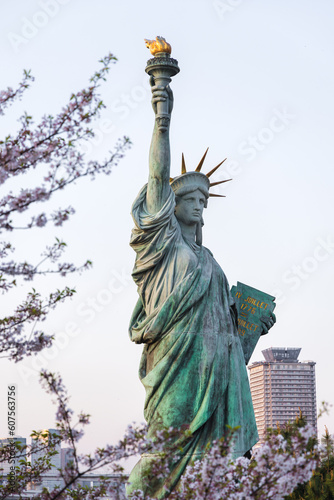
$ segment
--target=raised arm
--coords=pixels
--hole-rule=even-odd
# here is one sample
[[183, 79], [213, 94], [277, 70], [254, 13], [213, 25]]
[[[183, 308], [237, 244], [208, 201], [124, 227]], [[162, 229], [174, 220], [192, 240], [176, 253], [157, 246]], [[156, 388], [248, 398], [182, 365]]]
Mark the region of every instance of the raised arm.
[[169, 118], [170, 117], [173, 105], [173, 95], [169, 85], [165, 88], [160, 86], [152, 85], [152, 105], [155, 115], [155, 121], [149, 156], [149, 174], [147, 194], [147, 208], [150, 214], [155, 214], [160, 210], [167, 199], [170, 189], [169, 185], [170, 171], [170, 151], [169, 128], [170, 120], [168, 120], [167, 129], [163, 131], [159, 130], [156, 117], [157, 113], [157, 103], [163, 101], [168, 101]]

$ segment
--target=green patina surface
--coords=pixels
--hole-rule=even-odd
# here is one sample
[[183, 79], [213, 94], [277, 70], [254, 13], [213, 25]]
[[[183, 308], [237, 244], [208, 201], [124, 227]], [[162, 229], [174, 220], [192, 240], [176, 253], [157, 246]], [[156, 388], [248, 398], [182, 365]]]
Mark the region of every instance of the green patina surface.
[[130, 243], [136, 254], [133, 278], [138, 288], [139, 298], [130, 322], [130, 337], [133, 342], [145, 344], [138, 373], [146, 391], [144, 415], [149, 427], [149, 438], [164, 427], [178, 428], [187, 424], [191, 436], [175, 438], [175, 445], [182, 448], [181, 456], [170, 455], [169, 459], [170, 473], [148, 484], [147, 472], [157, 458], [153, 453], [142, 456], [130, 475], [127, 492], [140, 489], [153, 498], [163, 498], [167, 496], [166, 488], [173, 491], [187, 465], [203, 456], [208, 445], [226, 434], [227, 426], [238, 427], [234, 443], [234, 456], [242, 456], [257, 442], [258, 437], [246, 367], [248, 350], [245, 356], [238, 330], [237, 308], [224, 273], [210, 251], [202, 245], [203, 208], [207, 205], [209, 182], [203, 183], [203, 174], [196, 172], [179, 177], [170, 185], [170, 160], [169, 127], [173, 101], [171, 89], [167, 86], [174, 69], [166, 76], [165, 66], [169, 64], [167, 55], [161, 75], [146, 69], [151, 76], [155, 122], [150, 151], [148, 183], [141, 191], [134, 203], [132, 213], [135, 225]]
[[[182, 444], [184, 451], [183, 457], [171, 466], [171, 475], [149, 493], [160, 499], [165, 495], [163, 484], [174, 488], [186, 466], [193, 460], [201, 457], [207, 445], [225, 434], [227, 425], [232, 427], [241, 426], [236, 435], [235, 456], [241, 456], [257, 442], [258, 437], [246, 369], [246, 365], [238, 331], [233, 299], [226, 277], [209, 250], [202, 246], [193, 250], [183, 237], [177, 220], [174, 215], [175, 197], [171, 190], [165, 204], [159, 212], [153, 216], [146, 211], [146, 186], [139, 195], [133, 207], [133, 215], [136, 225], [132, 235], [131, 244], [137, 255], [133, 276], [140, 296], [131, 321], [130, 332], [132, 342], [145, 344], [140, 367], [140, 378], [146, 390], [145, 417], [149, 425], [149, 437], [163, 427], [177, 427], [188, 424], [193, 436]], [[155, 457], [144, 456], [132, 472], [130, 478], [133, 488], [148, 490], [148, 486], [143, 479], [145, 470]]]

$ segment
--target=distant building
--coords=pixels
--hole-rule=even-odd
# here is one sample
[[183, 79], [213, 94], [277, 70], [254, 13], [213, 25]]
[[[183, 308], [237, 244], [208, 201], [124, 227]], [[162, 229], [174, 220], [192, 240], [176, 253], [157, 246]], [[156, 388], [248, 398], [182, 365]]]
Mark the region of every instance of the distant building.
[[[53, 473], [53, 475], [49, 474], [47, 478], [43, 478], [43, 481], [38, 483], [36, 482], [32, 482], [28, 485], [26, 493], [31, 496], [42, 493], [42, 488], [46, 487], [50, 493], [54, 487], [53, 485], [59, 484], [59, 478], [58, 474]], [[90, 473], [92, 474], [86, 474], [80, 477], [74, 484], [70, 486], [70, 489], [74, 489], [79, 486], [86, 487], [99, 487], [101, 484], [100, 476], [97, 474]], [[125, 482], [122, 480], [120, 481], [121, 476], [117, 474], [103, 474], [101, 471], [101, 475], [102, 475], [115, 486], [119, 486], [120, 490], [121, 496], [125, 497]], [[103, 496], [104, 500], [119, 498], [119, 495], [113, 495], [111, 496], [104, 497]]]
[[[51, 469], [47, 471], [42, 474], [42, 483], [38, 482], [36, 484], [37, 488], [41, 485], [51, 491], [57, 486], [63, 487], [63, 482], [62, 478], [58, 476], [58, 472], [57, 469], [61, 469], [61, 443], [59, 440], [55, 445], [54, 449], [57, 453], [51, 457], [49, 459], [52, 465]], [[59, 433], [56, 429], [50, 429], [42, 431], [44, 437], [41, 436], [37, 438], [32, 438], [31, 443], [33, 447], [39, 448], [31, 454], [31, 463], [33, 467], [38, 460], [45, 456], [45, 448], [52, 439], [56, 440], [58, 439], [53, 437]]]
[[69, 463], [74, 461], [74, 457], [73, 448], [67, 447], [69, 448], [61, 448], [61, 469], [64, 470], [65, 468]]
[[270, 348], [262, 351], [265, 361], [254, 362], [248, 368], [250, 372], [250, 386], [256, 421], [261, 443], [268, 428], [274, 428], [293, 419], [301, 412], [317, 431], [316, 389], [315, 380], [315, 361], [309, 361], [299, 362], [298, 357], [302, 348]]
[[[42, 431], [45, 437], [32, 438], [32, 446], [37, 446], [41, 450], [34, 451], [31, 455], [31, 464], [34, 465], [38, 459], [44, 457], [45, 453], [44, 446], [47, 446], [49, 442], [53, 437], [54, 435], [58, 435], [58, 431], [55, 429], [50, 429]], [[59, 440], [55, 445], [54, 449], [57, 453], [50, 458], [51, 463], [52, 467], [50, 471], [43, 473], [46, 475], [50, 474], [51, 475], [55, 474], [55, 469], [61, 469], [61, 443]], [[54, 441], [57, 441], [56, 437]]]
[[[9, 461], [0, 462], [0, 476], [6, 476], [11, 471], [11, 467], [16, 467], [20, 465], [18, 461], [26, 458], [26, 451], [24, 450], [21, 452], [13, 447], [13, 454], [15, 451], [15, 456], [11, 457]], [[14, 438], [0, 439], [0, 447], [8, 446], [12, 443], [19, 443], [22, 447], [26, 447], [26, 439], [22, 437], [12, 437]]]
[[[21, 498], [31, 499], [42, 492], [42, 488], [46, 488], [50, 493], [56, 486], [63, 487], [64, 483], [57, 469], [63, 469], [74, 459], [73, 448], [61, 448], [60, 441], [55, 444], [54, 450], [58, 453], [49, 458], [53, 466], [49, 471], [42, 473], [40, 480], [33, 480], [27, 484], [27, 489], [22, 493], [23, 497], [14, 493], [9, 496], [13, 500], [18, 500]], [[33, 438], [31, 443], [34, 448], [38, 448], [29, 456], [32, 465], [36, 464], [37, 460], [45, 456], [45, 448], [54, 435], [58, 435], [58, 431], [54, 429], [49, 429], [41, 432], [44, 435], [37, 438]], [[20, 466], [19, 461], [27, 456], [25, 449], [20, 455], [16, 455], [13, 462], [0, 462], [0, 485], [8, 483], [8, 475], [11, 471], [10, 466]], [[101, 483], [100, 475], [95, 473], [88, 473], [78, 478], [70, 488], [74, 489], [80, 485], [82, 487], [99, 487]], [[101, 471], [101, 475], [113, 484], [115, 488], [119, 488], [121, 496], [125, 497], [125, 484], [123, 476], [119, 474], [108, 474]], [[11, 441], [20, 442], [21, 446], [26, 446], [26, 438], [16, 437], [14, 438], [0, 439], [0, 447], [8, 445]], [[110, 496], [103, 497], [105, 500], [119, 498], [118, 494]]]

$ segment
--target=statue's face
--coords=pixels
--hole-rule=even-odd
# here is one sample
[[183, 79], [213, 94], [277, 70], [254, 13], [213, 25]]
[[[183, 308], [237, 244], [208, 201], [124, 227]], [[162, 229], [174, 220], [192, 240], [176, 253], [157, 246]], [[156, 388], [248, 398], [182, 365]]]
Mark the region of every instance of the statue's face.
[[178, 197], [177, 202], [175, 209], [175, 216], [186, 225], [192, 225], [196, 224], [201, 221], [202, 216], [204, 207], [206, 203], [206, 198], [199, 189], [195, 190], [195, 191], [182, 196], [183, 197]]

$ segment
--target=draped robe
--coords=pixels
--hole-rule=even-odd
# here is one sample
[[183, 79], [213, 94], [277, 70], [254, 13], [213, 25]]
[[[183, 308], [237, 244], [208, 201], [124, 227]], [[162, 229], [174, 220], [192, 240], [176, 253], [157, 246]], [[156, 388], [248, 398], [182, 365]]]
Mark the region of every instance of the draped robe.
[[179, 224], [174, 214], [175, 196], [171, 188], [167, 200], [159, 212], [153, 215], [148, 212], [146, 206], [147, 185], [143, 187], [134, 203], [132, 213], [135, 224], [130, 244], [136, 253], [136, 261], [132, 276], [138, 288], [139, 298], [131, 319], [130, 328], [130, 337], [133, 342], [145, 344], [138, 373], [146, 391], [144, 415], [148, 425], [150, 438], [162, 427], [178, 428], [187, 423], [192, 434], [182, 445], [183, 453], [177, 460], [170, 459], [170, 475], [152, 485], [146, 485], [143, 476], [155, 456], [147, 454], [142, 456], [130, 475], [128, 491], [139, 489], [146, 491], [152, 498], [164, 498], [166, 494], [163, 484], [171, 490], [175, 488], [188, 463], [202, 457], [206, 446], [225, 435], [227, 425], [232, 427], [241, 426], [234, 438], [234, 456], [241, 456], [257, 442], [258, 437], [244, 356], [238, 335], [236, 312], [225, 274], [208, 249], [186, 241], [183, 237]]

